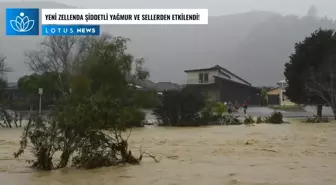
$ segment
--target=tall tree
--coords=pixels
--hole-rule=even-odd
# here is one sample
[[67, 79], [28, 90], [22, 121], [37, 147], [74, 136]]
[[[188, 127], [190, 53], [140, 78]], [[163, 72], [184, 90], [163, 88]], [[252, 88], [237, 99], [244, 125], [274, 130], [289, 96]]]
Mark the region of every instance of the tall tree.
[[68, 77], [75, 73], [76, 68], [79, 63], [81, 55], [86, 50], [87, 44], [83, 44], [82, 39], [76, 37], [60, 36], [53, 36], [51, 37], [46, 37], [42, 43], [40, 49], [31, 51], [25, 53], [26, 57], [26, 62], [35, 73], [42, 74], [46, 72], [52, 72], [58, 75], [58, 80], [60, 85], [60, 89], [63, 93], [68, 94], [70, 89], [66, 86], [68, 85], [70, 79]]
[[6, 58], [5, 56], [0, 54], [0, 99], [2, 100], [3, 95], [4, 91], [7, 86], [7, 82], [6, 77], [7, 73], [12, 71], [12, 69], [11, 68], [7, 66], [5, 62]]
[[7, 74], [7, 73], [12, 71], [12, 68], [8, 67], [5, 62], [6, 58], [5, 56], [0, 54], [0, 78], [4, 80], [5, 80], [5, 78]]
[[[76, 87], [72, 88], [72, 87], [76, 81], [75, 86], [79, 85], [79, 81], [84, 82], [86, 81], [82, 79], [83, 75], [83, 69], [88, 68], [93, 62], [91, 61], [99, 62], [92, 58], [97, 55], [101, 55], [109, 49], [113, 52], [112, 54], [124, 57], [123, 60], [136, 61], [131, 65], [123, 61], [120, 65], [122, 71], [124, 71], [124, 75], [136, 77], [134, 79], [142, 80], [146, 79], [149, 74], [143, 67], [144, 59], [134, 59], [134, 57], [126, 52], [126, 43], [130, 40], [119, 37], [113, 37], [107, 34], [103, 34], [99, 37], [70, 37], [64, 36], [46, 37], [40, 48], [26, 53], [26, 61], [32, 70], [37, 74], [42, 74], [46, 73], [53, 74], [57, 74], [58, 78], [58, 87], [63, 94], [69, 94], [72, 89], [73, 91]], [[91, 81], [102, 82], [108, 80], [102, 77], [102, 79], [91, 79]], [[112, 45], [103, 45], [110, 42], [116, 43]], [[102, 75], [98, 75], [91, 78], [97, 78]], [[135, 66], [135, 70], [131, 70], [133, 66]], [[111, 47], [105, 49], [101, 49], [104, 47]], [[97, 69], [97, 73], [102, 72]]]
[[303, 41], [295, 44], [295, 53], [290, 56], [290, 61], [285, 66], [285, 70], [284, 74], [288, 82], [288, 86], [286, 90], [286, 94], [291, 101], [302, 104], [307, 104], [318, 105], [317, 111], [317, 115], [321, 117], [322, 115], [322, 105], [327, 104], [333, 108], [335, 107], [333, 98], [336, 96], [333, 93], [335, 86], [333, 85], [334, 75], [336, 70], [330, 71], [333, 67], [335, 57], [334, 56], [336, 45], [335, 30], [325, 30], [319, 29], [313, 33]]
[[333, 44], [330, 49], [330, 53], [321, 61], [322, 64], [315, 68], [311, 67], [308, 72], [308, 76], [309, 76], [307, 83], [306, 82], [305, 87], [310, 94], [314, 96], [317, 96], [323, 100], [332, 108], [334, 116], [335, 121], [336, 119], [336, 36], [334, 31], [332, 38], [334, 43]]

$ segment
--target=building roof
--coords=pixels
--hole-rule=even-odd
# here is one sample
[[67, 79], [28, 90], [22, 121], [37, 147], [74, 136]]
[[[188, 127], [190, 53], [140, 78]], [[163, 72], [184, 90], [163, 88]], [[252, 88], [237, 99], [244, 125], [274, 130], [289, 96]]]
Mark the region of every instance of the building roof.
[[158, 92], [162, 92], [168, 90], [176, 90], [181, 88], [181, 86], [177, 84], [170, 82], [159, 82], [157, 83], [156, 84], [156, 89]]
[[19, 89], [18, 84], [14, 82], [15, 83], [9, 82], [7, 83], [7, 87], [4, 89], [9, 90], [15, 90]]
[[287, 83], [287, 81], [286, 80], [282, 80], [277, 83]]
[[154, 90], [156, 88], [156, 84], [153, 82], [149, 80], [142, 80], [142, 81], [138, 79], [131, 75], [127, 76], [126, 77], [126, 81], [129, 83], [137, 86], [137, 88], [142, 89], [149, 89]]
[[217, 76], [214, 76], [215, 78], [223, 81], [228, 81], [228, 82], [237, 84], [243, 86], [252, 88], [256, 90], [259, 90], [260, 92], [261, 88], [252, 86], [252, 85], [245, 84], [241, 83], [231, 80]]
[[267, 95], [279, 95], [281, 93], [281, 89], [280, 88], [276, 88], [276, 89], [271, 90], [267, 92]]
[[[217, 70], [221, 70], [229, 74], [242, 81], [249, 85], [253, 85], [252, 84], [236, 75], [230, 71], [218, 65], [215, 65], [215, 66], [207, 68], [196, 69], [186, 70], [185, 71], [186, 73], [191, 72], [206, 71]], [[224, 74], [227, 76], [230, 76], [226, 74]]]
[[225, 76], [230, 79], [231, 77], [231, 76], [221, 71], [219, 71], [219, 73]]
[[131, 86], [131, 84], [138, 88], [138, 89], [147, 90], [155, 90], [159, 92], [162, 92], [168, 90], [175, 90], [180, 89], [180, 86], [177, 84], [170, 82], [161, 82], [155, 83], [149, 80], [144, 80], [142, 81], [138, 79], [131, 75], [127, 75], [129, 76], [126, 76], [126, 80]]

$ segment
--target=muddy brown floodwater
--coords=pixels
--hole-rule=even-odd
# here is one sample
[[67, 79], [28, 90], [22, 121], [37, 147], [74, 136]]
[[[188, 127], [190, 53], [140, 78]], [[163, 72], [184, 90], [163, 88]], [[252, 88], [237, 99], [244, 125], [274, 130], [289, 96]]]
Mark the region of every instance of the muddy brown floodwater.
[[15, 160], [11, 154], [16, 151], [22, 129], [0, 129], [0, 185], [133, 185], [257, 185], [336, 185], [336, 124], [296, 124], [274, 125], [261, 124], [253, 127], [237, 126], [226, 126], [195, 128], [165, 128], [155, 127], [136, 129], [132, 131], [131, 143], [134, 153], [138, 150], [142, 142], [144, 150], [145, 149], [162, 160], [156, 164], [151, 158], [145, 158], [141, 164], [137, 166], [110, 167], [91, 170], [64, 169], [50, 172], [33, 172], [24, 161], [32, 157], [28, 152], [19, 160]]

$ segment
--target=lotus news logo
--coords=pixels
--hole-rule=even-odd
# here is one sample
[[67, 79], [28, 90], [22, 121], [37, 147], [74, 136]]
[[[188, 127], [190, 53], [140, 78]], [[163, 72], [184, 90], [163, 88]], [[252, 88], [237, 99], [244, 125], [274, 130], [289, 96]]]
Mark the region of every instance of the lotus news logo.
[[6, 35], [39, 35], [39, 9], [31, 9], [11, 8], [7, 8], [6, 11]]
[[16, 31], [19, 32], [27, 32], [31, 30], [33, 28], [34, 24], [34, 20], [29, 20], [29, 17], [27, 16], [23, 16], [26, 15], [22, 12], [21, 12], [19, 17], [18, 15], [16, 18], [16, 20], [10, 20], [11, 27]]

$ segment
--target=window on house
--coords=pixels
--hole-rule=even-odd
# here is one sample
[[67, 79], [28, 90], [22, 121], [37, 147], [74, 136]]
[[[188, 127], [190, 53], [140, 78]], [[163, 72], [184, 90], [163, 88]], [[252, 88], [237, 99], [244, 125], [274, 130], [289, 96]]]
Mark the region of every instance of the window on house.
[[199, 83], [203, 83], [203, 73], [199, 73]]
[[208, 81], [208, 75], [209, 77], [208, 73], [204, 73], [203, 76], [204, 80], [203, 78], [204, 83], [207, 83]]
[[209, 79], [209, 74], [207, 73], [199, 73], [199, 83], [208, 83]]

